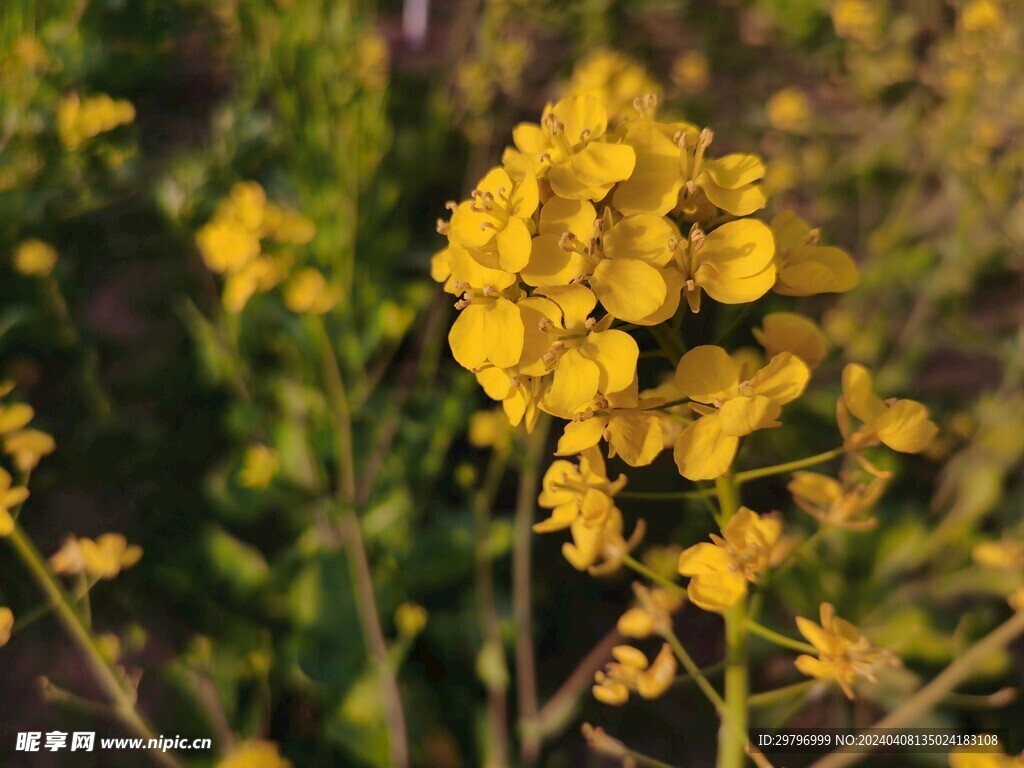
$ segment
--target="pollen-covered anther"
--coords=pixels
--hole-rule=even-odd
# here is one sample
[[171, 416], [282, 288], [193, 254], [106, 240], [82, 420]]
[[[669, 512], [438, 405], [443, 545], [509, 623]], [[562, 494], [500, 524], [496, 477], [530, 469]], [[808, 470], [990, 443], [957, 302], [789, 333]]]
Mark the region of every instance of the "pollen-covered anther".
[[643, 96], [636, 98], [632, 103], [634, 108], [642, 118], [649, 119], [653, 118], [658, 105], [658, 98], [656, 94], [652, 93], [648, 93]]
[[543, 318], [539, 321], [538, 326], [539, 330], [543, 333], [547, 333], [551, 332], [554, 328], [553, 323], [547, 318]]
[[553, 113], [549, 112], [542, 118], [541, 123], [546, 130], [553, 135], [564, 132], [564, 125]]
[[688, 132], [681, 130], [672, 135], [673, 141], [678, 145], [680, 149], [684, 151], [687, 149], [688, 141]]
[[453, 200], [445, 201], [444, 208], [452, 212], [458, 209], [458, 203]]
[[448, 236], [450, 230], [450, 226], [449, 222], [439, 217], [436, 222], [436, 231], [443, 236]]
[[454, 305], [455, 308], [460, 311], [468, 307], [471, 303], [471, 298], [468, 293], [464, 294], [463, 298], [457, 301]]
[[596, 324], [596, 319], [590, 315], [585, 321], [584, 325], [587, 330], [592, 330]]
[[695, 281], [692, 277], [686, 280], [685, 286], [686, 290], [691, 292], [697, 289]]
[[810, 230], [805, 240], [805, 245], [810, 246], [817, 246], [820, 241], [820, 229], [815, 228]]
[[588, 139], [592, 132], [589, 128], [585, 128], [580, 132], [579, 137], [579, 141], [584, 144]]
[[699, 251], [705, 242], [706, 236], [702, 229], [694, 225], [690, 232], [690, 242], [694, 251]]
[[566, 251], [577, 251], [582, 245], [581, 241], [570, 231], [564, 231], [560, 236], [558, 244], [560, 249]]
[[489, 228], [498, 231], [497, 227], [494, 223], [487, 221], [480, 223], [480, 230], [483, 231]]
[[483, 296], [491, 297], [499, 295], [499, 291], [495, 287], [491, 285], [485, 285], [482, 290]]
[[697, 145], [697, 150], [705, 150], [712, 142], [714, 138], [714, 132], [709, 128], [702, 129], [698, 138]]

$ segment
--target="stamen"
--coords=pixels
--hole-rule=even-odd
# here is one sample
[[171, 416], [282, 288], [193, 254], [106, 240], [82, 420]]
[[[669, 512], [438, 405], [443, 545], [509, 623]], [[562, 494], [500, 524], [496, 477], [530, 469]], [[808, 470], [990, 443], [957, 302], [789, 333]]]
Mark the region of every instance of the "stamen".
[[586, 319], [584, 326], [588, 329], [586, 330], [591, 330], [595, 326], [597, 321], [594, 317], [591, 316]]
[[450, 200], [445, 202], [444, 207], [446, 209], [453, 212], [457, 209], [458, 205], [457, 201]]
[[820, 229], [816, 228], [811, 229], [806, 238], [804, 244], [808, 246], [815, 246], [819, 244], [820, 240]]
[[443, 219], [438, 218], [436, 222], [436, 231], [440, 234], [447, 237], [450, 231], [450, 226], [449, 222]]
[[588, 139], [592, 132], [589, 128], [582, 130], [579, 135], [579, 141], [584, 144]]
[[488, 297], [495, 296], [499, 293], [495, 287], [491, 285], [485, 285], [482, 291], [483, 295]]

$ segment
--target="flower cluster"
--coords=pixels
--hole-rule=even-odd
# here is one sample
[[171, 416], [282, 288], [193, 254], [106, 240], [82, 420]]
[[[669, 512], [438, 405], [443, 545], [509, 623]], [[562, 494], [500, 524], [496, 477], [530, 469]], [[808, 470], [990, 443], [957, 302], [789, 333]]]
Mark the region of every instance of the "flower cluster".
[[60, 100], [57, 106], [56, 119], [57, 131], [63, 145], [70, 151], [75, 151], [88, 140], [123, 125], [133, 122], [135, 118], [135, 109], [128, 100], [114, 99], [106, 94], [99, 94], [82, 99], [77, 93], [72, 93]]
[[[222, 300], [225, 309], [232, 314], [240, 313], [254, 294], [271, 290], [285, 279], [291, 264], [289, 253], [280, 251], [264, 252], [265, 246], [272, 242], [281, 246], [306, 244], [313, 238], [315, 231], [314, 223], [297, 212], [268, 201], [264, 190], [256, 181], [237, 182], [231, 189], [228, 197], [219, 204], [212, 218], [197, 232], [196, 241], [204, 262], [211, 271], [225, 276]], [[296, 306], [318, 308], [327, 303], [321, 296], [326, 292], [320, 284], [312, 285], [321, 274], [309, 269], [310, 274], [296, 275], [297, 285], [288, 288]]]

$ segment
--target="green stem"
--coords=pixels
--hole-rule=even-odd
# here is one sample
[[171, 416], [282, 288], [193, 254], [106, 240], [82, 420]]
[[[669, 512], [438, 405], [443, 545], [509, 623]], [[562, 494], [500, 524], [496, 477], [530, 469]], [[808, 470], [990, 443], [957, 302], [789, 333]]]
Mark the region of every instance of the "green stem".
[[687, 593], [685, 588], [678, 584], [662, 576], [627, 554], [623, 559], [623, 564], [649, 580], [661, 586], [685, 597]]
[[[744, 597], [724, 613], [726, 642], [725, 707], [723, 720], [719, 738], [719, 751], [716, 768], [742, 768], [746, 759], [748, 699], [747, 632], [746, 601]], [[740, 502], [737, 482], [730, 476], [722, 476], [715, 481], [722, 521], [725, 525], [738, 510]]]
[[616, 494], [616, 498], [624, 499], [656, 501], [663, 500], [696, 500], [705, 498], [709, 498], [715, 495], [715, 490], [711, 488], [688, 491], [647, 492], [635, 491], [621, 491]]
[[659, 346], [673, 364], [677, 364], [680, 358], [686, 353], [687, 349], [681, 338], [668, 327], [659, 325], [648, 327], [649, 331]]
[[845, 452], [845, 448], [841, 446], [831, 450], [805, 458], [766, 467], [736, 473], [733, 480], [738, 486], [755, 479], [791, 472], [823, 463], [840, 456]]
[[[7, 538], [16, 554], [37, 584], [66, 631], [80, 651], [95, 680], [106, 697], [111, 701], [114, 714], [129, 731], [146, 740], [158, 738], [150, 725], [136, 709], [135, 693], [127, 691], [122, 681], [104, 659], [92, 636], [84, 626], [70, 599], [61, 585], [48, 569], [44, 559], [20, 524], [16, 524]], [[148, 753], [155, 761], [168, 768], [181, 768], [182, 764], [171, 754], [151, 749]]]
[[683, 665], [689, 675], [699, 687], [721, 716], [726, 711], [726, 703], [711, 684], [701, 670], [694, 661], [673, 631], [669, 627], [666, 631], [664, 636], [677, 657]]
[[780, 647], [795, 651], [817, 655], [818, 651], [814, 646], [788, 637], [772, 630], [758, 623], [752, 618], [748, 617], [746, 621], [746, 628], [750, 633], [758, 636]]
[[820, 684], [820, 681], [812, 679], [768, 691], [750, 695], [748, 699], [748, 703], [749, 707], [754, 708], [776, 705], [798, 694], [808, 691], [815, 686]]

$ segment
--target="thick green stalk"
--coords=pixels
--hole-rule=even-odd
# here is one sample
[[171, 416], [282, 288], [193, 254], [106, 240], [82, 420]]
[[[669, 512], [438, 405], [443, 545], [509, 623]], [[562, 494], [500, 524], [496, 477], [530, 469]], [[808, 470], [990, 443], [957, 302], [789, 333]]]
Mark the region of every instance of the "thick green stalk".
[[[747, 662], [747, 620], [745, 599], [741, 599], [724, 613], [726, 641], [725, 711], [720, 732], [717, 768], [742, 768], [746, 759], [748, 699], [749, 692]], [[731, 475], [716, 479], [716, 486], [723, 525], [736, 513], [739, 507], [738, 486]]]

